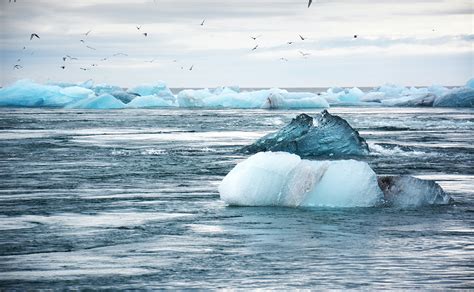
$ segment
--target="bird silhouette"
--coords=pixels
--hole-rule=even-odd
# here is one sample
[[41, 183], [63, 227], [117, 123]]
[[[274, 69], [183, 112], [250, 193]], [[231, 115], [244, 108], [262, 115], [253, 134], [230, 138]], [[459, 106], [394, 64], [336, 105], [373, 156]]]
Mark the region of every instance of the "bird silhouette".
[[298, 36], [300, 37], [303, 42], [305, 39], [302, 35], [301, 35]]
[[96, 48], [89, 46], [85, 46], [88, 48], [92, 50], [96, 50]]
[[309, 0], [308, 4], [308, 8], [311, 6], [312, 2], [312, 0]]
[[34, 33], [33, 32], [30, 36], [30, 40], [31, 40], [35, 37], [39, 39], [40, 39], [40, 36], [38, 34]]
[[286, 62], [289, 60], [287, 58], [282, 57], [279, 59]]
[[148, 36], [148, 33], [147, 34], [146, 32], [142, 34], [146, 37]]
[[141, 24], [140, 26], [136, 26], [137, 30], [140, 30], [141, 28]]
[[189, 71], [192, 71], [194, 66], [193, 64], [189, 69]]
[[85, 33], [83, 34], [86, 36], [90, 35], [88, 34], [93, 30], [90, 30]]
[[353, 38], [358, 38], [358, 35], [354, 35]]
[[63, 64], [60, 68], [64, 70], [66, 68]]
[[290, 41], [286, 43], [289, 45], [290, 45], [294, 43], [295, 42]]
[[309, 54], [310, 56], [310, 53], [306, 53], [301, 51], [298, 52], [304, 57], [308, 56]]
[[24, 67], [18, 64], [17, 64], [13, 66], [14, 69], [18, 69], [18, 70], [23, 68]]
[[255, 36], [251, 36], [249, 37], [253, 39], [254, 40], [258, 40], [256, 39], [262, 36], [260, 35], [257, 36], [253, 37]]
[[254, 51], [257, 49], [259, 45], [258, 44], [251, 50]]
[[207, 19], [203, 19], [203, 20], [200, 25], [203, 26], [206, 20]]

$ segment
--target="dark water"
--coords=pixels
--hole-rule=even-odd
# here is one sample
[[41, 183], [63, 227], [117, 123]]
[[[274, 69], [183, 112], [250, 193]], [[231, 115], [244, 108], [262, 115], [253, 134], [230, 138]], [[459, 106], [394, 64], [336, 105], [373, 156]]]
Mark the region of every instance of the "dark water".
[[367, 160], [379, 174], [410, 174], [438, 181], [456, 201], [456, 205], [403, 210], [390, 208], [304, 209], [278, 208], [229, 208], [220, 200], [216, 189], [219, 182], [243, 156], [233, 151], [264, 134], [279, 128], [300, 112], [294, 111], [231, 110], [152, 110], [84, 111], [37, 109], [0, 109], [0, 288], [194, 288], [296, 288], [415, 289], [474, 288], [474, 111], [470, 109], [438, 109], [354, 108], [332, 108], [331, 112], [346, 118], [368, 141], [373, 153]]

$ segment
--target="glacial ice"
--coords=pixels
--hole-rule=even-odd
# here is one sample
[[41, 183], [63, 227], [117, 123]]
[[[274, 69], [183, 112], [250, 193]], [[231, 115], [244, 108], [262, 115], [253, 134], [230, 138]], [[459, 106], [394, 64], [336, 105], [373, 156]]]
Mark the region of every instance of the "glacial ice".
[[67, 105], [66, 108], [79, 109], [120, 109], [125, 107], [125, 104], [111, 95], [109, 94], [101, 94], [103, 95], [89, 97], [85, 99], [80, 100], [75, 103]]
[[[242, 90], [238, 86], [226, 87], [218, 87], [214, 89], [184, 90], [175, 95], [164, 82], [160, 81], [150, 85], [140, 85], [132, 87], [126, 90], [118, 86], [105, 84], [94, 84], [93, 79], [80, 83], [50, 82], [46, 84], [40, 84], [27, 80], [20, 80], [9, 86], [0, 89], [0, 106], [25, 107], [69, 107], [82, 99], [108, 94], [113, 96], [124, 104], [128, 104], [138, 97], [148, 97], [139, 99], [126, 108], [182, 107], [195, 108], [290, 109], [317, 108], [328, 108], [333, 105], [340, 106], [418, 106], [451, 107], [474, 107], [474, 79], [470, 79], [465, 86], [454, 88], [448, 88], [437, 85], [426, 87], [407, 87], [390, 84], [380, 86], [366, 92], [356, 87], [348, 89], [337, 87], [330, 88], [326, 91], [318, 93], [304, 92], [291, 92], [277, 88], [250, 91]], [[116, 109], [117, 103], [111, 103]]]
[[220, 198], [230, 205], [245, 206], [268, 206], [307, 207], [325, 206], [336, 207], [364, 207], [373, 206], [381, 203], [384, 195], [378, 186], [376, 175], [367, 163], [353, 160], [325, 161], [314, 161], [302, 160], [299, 156], [283, 152], [260, 152], [239, 163], [228, 173], [219, 186]]
[[379, 185], [384, 193], [385, 200], [389, 205], [397, 207], [418, 207], [428, 205], [437, 205], [448, 204], [452, 202], [452, 198], [444, 192], [442, 188], [434, 181], [423, 180], [410, 176], [380, 176], [378, 179]]
[[267, 135], [259, 139], [251, 145], [244, 147], [241, 151], [245, 153], [254, 153], [264, 151], [284, 151], [297, 154], [304, 157], [311, 156], [333, 156], [356, 155], [367, 155], [369, 152], [368, 146], [364, 139], [360, 137], [358, 132], [351, 127], [345, 120], [337, 116], [333, 116], [325, 110], [313, 118], [305, 114], [300, 114], [287, 125], [278, 131]]
[[401, 208], [407, 208], [448, 204], [453, 201], [436, 182], [416, 178], [409, 176], [382, 176], [378, 177], [366, 162], [351, 160], [312, 161], [302, 160], [299, 156], [285, 152], [259, 152], [236, 165], [224, 178], [218, 188], [221, 199], [230, 205], [243, 206], [274, 206], [297, 207], [357, 207], [390, 206]]

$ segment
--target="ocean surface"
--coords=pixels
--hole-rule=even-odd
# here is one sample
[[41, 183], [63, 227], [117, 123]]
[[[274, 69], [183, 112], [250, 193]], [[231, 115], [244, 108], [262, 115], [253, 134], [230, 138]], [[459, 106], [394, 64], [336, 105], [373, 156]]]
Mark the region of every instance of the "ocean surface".
[[437, 181], [457, 201], [453, 205], [407, 209], [385, 208], [316, 208], [308, 209], [286, 208], [229, 207], [218, 198], [217, 186], [224, 176], [245, 156], [234, 151], [265, 134], [280, 128], [301, 112], [316, 114], [319, 110], [278, 111], [256, 110], [196, 110], [176, 109], [118, 110], [0, 109], [0, 288], [28, 289], [32, 288], [73, 289], [248, 288], [417, 289], [474, 288], [474, 109], [341, 107], [329, 109], [331, 113], [345, 118], [367, 141], [373, 153], [365, 159], [379, 174], [408, 174]]

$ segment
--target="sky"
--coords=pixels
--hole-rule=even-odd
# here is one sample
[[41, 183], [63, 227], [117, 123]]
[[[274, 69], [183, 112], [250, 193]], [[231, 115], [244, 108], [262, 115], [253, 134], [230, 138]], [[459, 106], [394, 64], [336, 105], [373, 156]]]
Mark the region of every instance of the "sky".
[[[25, 78], [41, 82], [55, 81], [76, 82], [92, 79], [97, 83], [108, 83], [126, 87], [163, 80], [171, 87], [208, 87], [237, 85], [243, 87], [283, 87], [375, 86], [388, 83], [416, 86], [436, 84], [447, 85], [461, 85], [474, 76], [474, 21], [472, 0], [315, 0], [309, 9], [306, 0], [103, 0], [70, 0], [66, 1], [40, 0], [0, 0], [0, 27], [1, 87]], [[37, 33], [41, 38], [30, 40], [31, 33]], [[67, 55], [77, 59], [62, 60]], [[17, 63], [21, 69], [13, 69]]]

